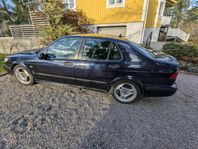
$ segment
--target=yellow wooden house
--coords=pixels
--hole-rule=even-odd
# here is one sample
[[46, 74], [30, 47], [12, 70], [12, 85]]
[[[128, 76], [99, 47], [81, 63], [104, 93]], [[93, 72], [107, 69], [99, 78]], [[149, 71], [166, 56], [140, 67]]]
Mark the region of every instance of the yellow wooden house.
[[144, 40], [145, 42], [152, 32], [152, 42], [157, 42], [159, 34], [161, 25], [170, 23], [170, 17], [164, 16], [164, 12], [166, 8], [173, 6], [177, 3], [177, 0], [62, 0], [68, 9], [81, 10], [86, 14], [86, 16], [92, 20], [91, 24], [87, 26], [91, 29], [89, 30], [95, 33], [104, 34], [119, 35], [121, 34], [126, 37], [130, 40], [137, 43], [143, 43]]
[[[75, 11], [79, 11], [79, 10], [83, 11], [86, 16], [90, 21], [90, 24], [86, 24], [90, 32], [94, 33], [103, 34], [107, 34], [119, 36], [120, 35], [127, 37], [131, 41], [142, 44], [143, 43], [147, 43], [148, 41], [153, 42], [158, 42], [159, 40], [164, 41], [169, 38], [175, 39], [179, 39], [181, 41], [187, 42], [190, 35], [178, 28], [177, 29], [171, 28], [170, 24], [171, 20], [170, 11], [173, 6], [176, 5], [178, 0], [62, 0], [63, 4], [64, 4], [66, 9], [70, 9]], [[25, 4], [30, 4], [34, 3], [37, 4], [35, 0], [23, 0]], [[31, 19], [33, 24], [37, 24], [34, 21], [34, 19]], [[35, 16], [30, 13], [31, 18]], [[46, 0], [39, 0], [43, 2]]]

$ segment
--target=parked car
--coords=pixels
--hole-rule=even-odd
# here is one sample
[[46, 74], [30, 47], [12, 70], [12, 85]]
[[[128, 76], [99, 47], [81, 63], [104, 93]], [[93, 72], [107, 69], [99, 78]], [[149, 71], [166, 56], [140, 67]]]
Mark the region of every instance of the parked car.
[[130, 103], [144, 96], [171, 96], [176, 92], [177, 87], [175, 82], [179, 71], [178, 62], [171, 56], [145, 49], [141, 46], [121, 38], [115, 38], [108, 36], [97, 35], [92, 35], [65, 36], [53, 42], [49, 46], [38, 51], [24, 52], [11, 55], [5, 58], [4, 65], [8, 72], [14, 75], [19, 82], [25, 85], [31, 85], [41, 80], [72, 84], [86, 87], [104, 90], [111, 93], [116, 100], [123, 103]]

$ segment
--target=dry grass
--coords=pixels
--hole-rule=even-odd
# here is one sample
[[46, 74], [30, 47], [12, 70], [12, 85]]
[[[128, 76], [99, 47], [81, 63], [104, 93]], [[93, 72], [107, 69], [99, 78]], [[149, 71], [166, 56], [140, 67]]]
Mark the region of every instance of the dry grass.
[[191, 42], [193, 44], [198, 46], [198, 24], [194, 22], [195, 23], [187, 23], [181, 26], [182, 30], [183, 30], [188, 33], [190, 33], [190, 37], [189, 42]]

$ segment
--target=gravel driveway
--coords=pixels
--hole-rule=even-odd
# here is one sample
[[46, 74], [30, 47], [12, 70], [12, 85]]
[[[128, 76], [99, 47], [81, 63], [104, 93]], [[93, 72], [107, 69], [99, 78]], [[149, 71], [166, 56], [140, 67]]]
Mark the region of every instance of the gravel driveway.
[[27, 87], [20, 84], [10, 75], [0, 77], [0, 148], [50, 148], [54, 149], [59, 148], [81, 148], [122, 149], [135, 148], [139, 149], [146, 148], [152, 149], [157, 148], [162, 148], [197, 149], [198, 145], [198, 76], [180, 74], [177, 82], [179, 90], [173, 97], [153, 98], [145, 98], [132, 104], [128, 105], [121, 104], [115, 101], [107, 94], [73, 87], [67, 85], [42, 83]]

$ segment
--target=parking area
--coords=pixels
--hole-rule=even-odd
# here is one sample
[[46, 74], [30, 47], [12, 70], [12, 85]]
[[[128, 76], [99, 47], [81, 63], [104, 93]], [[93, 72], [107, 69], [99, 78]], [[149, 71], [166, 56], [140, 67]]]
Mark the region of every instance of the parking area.
[[178, 92], [174, 95], [170, 97], [156, 98], [145, 98], [129, 105], [119, 103], [113, 100], [108, 94], [79, 88], [61, 84], [49, 83], [43, 83], [32, 86], [24, 86], [17, 82], [13, 76], [7, 75], [0, 78], [0, 147], [21, 148], [86, 148], [117, 149], [140, 148], [162, 148], [197, 149], [198, 143], [198, 76], [183, 74], [181, 73], [177, 81], [178, 87]]

